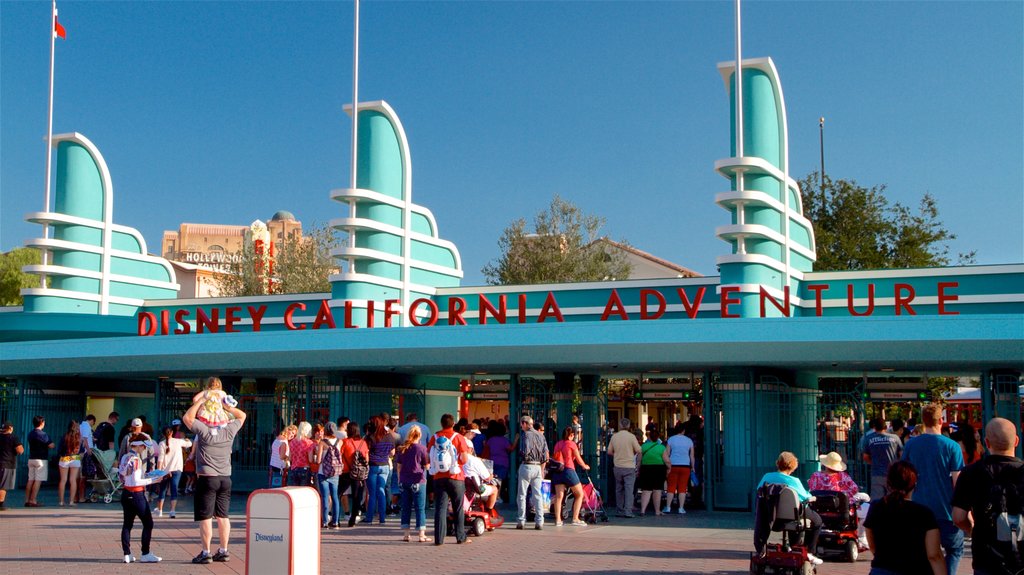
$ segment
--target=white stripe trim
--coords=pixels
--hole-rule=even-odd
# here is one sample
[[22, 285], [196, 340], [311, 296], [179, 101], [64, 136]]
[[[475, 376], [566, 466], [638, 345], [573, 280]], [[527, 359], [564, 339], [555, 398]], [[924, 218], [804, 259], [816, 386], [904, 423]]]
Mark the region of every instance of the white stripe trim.
[[[102, 229], [104, 225], [102, 221], [79, 217], [66, 214], [50, 212], [32, 212], [25, 215], [26, 221], [42, 224], [44, 223], [49, 224], [60, 223]], [[116, 232], [132, 236], [139, 243], [141, 252], [144, 255], [148, 254], [148, 248], [144, 237], [134, 228], [127, 226], [116, 224], [111, 224], [112, 230]]]
[[[784, 248], [788, 243], [783, 235], [767, 226], [756, 224], [731, 224], [729, 225], [717, 227], [715, 231], [716, 235], [727, 242], [727, 238], [735, 236], [760, 236], [775, 242]], [[796, 244], [789, 244], [790, 249], [799, 253], [812, 260], [816, 259], [815, 253], [802, 245]]]
[[1004, 274], [1015, 274], [1024, 273], [1024, 264], [1006, 264], [1002, 265], [978, 266], [965, 266], [945, 268], [924, 268], [853, 271], [810, 272], [806, 274], [806, 281], [823, 280], [881, 279], [886, 278], [915, 277], [935, 277]]
[[[49, 275], [58, 275], [70, 277], [81, 277], [91, 279], [101, 279], [102, 273], [91, 270], [86, 270], [64, 266], [33, 264], [21, 268], [27, 273], [45, 273]], [[166, 289], [176, 291], [181, 287], [177, 284], [163, 281], [116, 274], [109, 274], [110, 280], [114, 282]]]
[[[716, 264], [751, 263], [764, 265], [772, 268], [782, 273], [786, 272], [786, 266], [781, 262], [771, 257], [761, 254], [753, 254], [747, 253], [745, 254], [731, 254], [720, 256], [716, 258]], [[804, 273], [796, 269], [791, 269], [792, 276], [800, 280], [804, 280]]]
[[[41, 296], [49, 296], [97, 302], [102, 302], [103, 298], [100, 294], [92, 294], [81, 292], [49, 288], [27, 288], [22, 290], [22, 295]], [[107, 302], [139, 307], [146, 305], [147, 301], [142, 299], [131, 298], [107, 295]]]
[[664, 287], [713, 286], [718, 278], [713, 276], [696, 278], [682, 278], [646, 279], [585, 282], [568, 284], [543, 284], [463, 287], [437, 288], [437, 296], [449, 296], [469, 294], [513, 294], [555, 291], [562, 293], [577, 291], [610, 289], [628, 289]]

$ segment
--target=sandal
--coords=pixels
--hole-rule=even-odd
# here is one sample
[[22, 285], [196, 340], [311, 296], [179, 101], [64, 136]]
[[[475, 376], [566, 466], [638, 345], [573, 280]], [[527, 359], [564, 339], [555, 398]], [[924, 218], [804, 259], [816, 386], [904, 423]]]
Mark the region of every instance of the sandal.
[[405, 542], [410, 542], [411, 540], [411, 538], [409, 534], [405, 534], [407, 535], [404, 535], [403, 540]]
[[431, 539], [425, 535], [420, 535], [419, 538], [419, 542], [424, 543], [422, 542], [427, 542], [431, 541]]

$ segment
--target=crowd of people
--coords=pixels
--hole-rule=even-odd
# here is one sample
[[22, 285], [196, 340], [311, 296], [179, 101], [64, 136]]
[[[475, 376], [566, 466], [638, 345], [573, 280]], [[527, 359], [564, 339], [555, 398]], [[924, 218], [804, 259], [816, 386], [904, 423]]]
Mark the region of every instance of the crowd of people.
[[[311, 486], [320, 492], [322, 528], [332, 529], [364, 523], [386, 524], [388, 515], [396, 516], [402, 541], [444, 543], [451, 520], [456, 543], [466, 543], [466, 493], [484, 512], [493, 514], [510, 481], [511, 454], [518, 454], [516, 528], [524, 529], [531, 512], [535, 529], [544, 529], [543, 478], [551, 480], [554, 524], [561, 527], [565, 496], [573, 494], [569, 525], [585, 525], [580, 516], [583, 480], [590, 467], [581, 452], [582, 432], [577, 418], [560, 432], [560, 439], [550, 447], [542, 424], [525, 415], [519, 419], [520, 431], [509, 441], [506, 419], [469, 421], [444, 414], [435, 433], [412, 412], [403, 423], [384, 412], [361, 424], [344, 417], [322, 423], [301, 422], [284, 427], [270, 444], [268, 486]], [[793, 488], [801, 502], [813, 502], [815, 490], [842, 492], [861, 510], [859, 545], [872, 550], [872, 575], [927, 573], [938, 575], [957, 573], [966, 535], [971, 538], [975, 574], [990, 575], [1019, 572], [1024, 563], [1024, 462], [1013, 456], [1019, 440], [1013, 422], [997, 417], [987, 423], [983, 443], [975, 428], [962, 422], [952, 429], [943, 422], [941, 405], [928, 404], [911, 432], [897, 420], [891, 426], [877, 418], [861, 444], [861, 459], [870, 466], [870, 481], [865, 494], [848, 473], [843, 456], [835, 451], [819, 456], [820, 470], [811, 475], [806, 486], [794, 475], [799, 459], [785, 451], [758, 485], [779, 484]], [[142, 417], [133, 418], [118, 437], [116, 411], [94, 429], [95, 417], [69, 422], [59, 439], [50, 438], [44, 417], [36, 416], [28, 438], [28, 478], [24, 506], [39, 507], [39, 486], [48, 479], [50, 452], [56, 448], [59, 475], [57, 504], [73, 506], [84, 499], [83, 472], [90, 472], [92, 451], [117, 450], [116, 467], [121, 483], [123, 561], [160, 562], [150, 548], [154, 516], [163, 517], [166, 499], [170, 499], [168, 517], [175, 518], [181, 477], [195, 493], [194, 518], [199, 524], [200, 550], [193, 563], [229, 562], [232, 445], [247, 416], [211, 377], [188, 410], [156, 436]], [[618, 514], [628, 518], [652, 508], [655, 515], [671, 512], [674, 501], [682, 515], [696, 457], [690, 422], [673, 426], [664, 440], [658, 426], [649, 421], [641, 443], [629, 420], [622, 417], [606, 442]], [[26, 450], [7, 422], [0, 429], [0, 509], [5, 509], [6, 492], [14, 486], [13, 460]], [[823, 520], [808, 508], [807, 547], [815, 552]], [[131, 553], [131, 533], [137, 519], [142, 522], [141, 557]], [[426, 512], [434, 505], [434, 536], [426, 533]], [[219, 548], [212, 550], [214, 522], [217, 526]], [[818, 565], [822, 560], [810, 552], [808, 560]]]
[[[921, 422], [908, 432], [899, 420], [891, 428], [879, 419], [871, 421], [872, 430], [861, 443], [863, 460], [870, 465], [870, 496], [866, 495], [846, 472], [841, 454], [833, 452], [819, 457], [822, 469], [810, 477], [807, 488], [793, 475], [799, 460], [790, 452], [782, 452], [777, 461], [777, 470], [764, 475], [758, 486], [777, 484], [791, 488], [803, 504], [816, 500], [812, 493], [819, 490], [843, 492], [855, 503], [871, 500], [861, 517], [862, 545], [872, 551], [871, 575], [957, 574], [966, 536], [970, 538], [974, 573], [978, 575], [1010, 575], [1024, 571], [1024, 461], [1014, 456], [1019, 443], [1018, 429], [1007, 419], [996, 417], [986, 423], [983, 445], [976, 428], [963, 421], [952, 427], [943, 421], [943, 407], [935, 403], [922, 408]], [[812, 564], [822, 563], [815, 554], [823, 520], [810, 504], [804, 508], [808, 524], [805, 541]], [[764, 542], [755, 533], [755, 546], [763, 552], [758, 542]]]

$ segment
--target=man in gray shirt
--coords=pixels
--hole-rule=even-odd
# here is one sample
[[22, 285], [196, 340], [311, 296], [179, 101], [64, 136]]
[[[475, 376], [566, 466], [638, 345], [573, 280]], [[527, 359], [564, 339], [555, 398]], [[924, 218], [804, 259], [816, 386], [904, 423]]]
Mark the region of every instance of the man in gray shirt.
[[[237, 407], [237, 401], [229, 395], [224, 398], [224, 411], [234, 418], [223, 427], [211, 427], [196, 418], [197, 411], [207, 399], [200, 393], [196, 401], [183, 416], [181, 421], [196, 435], [196, 467], [197, 477], [194, 510], [194, 519], [200, 523], [200, 533], [203, 549], [191, 562], [195, 564], [208, 564], [214, 561], [229, 562], [228, 544], [230, 529], [228, 514], [231, 495], [231, 455], [234, 439], [246, 419], [246, 414]], [[212, 538], [212, 518], [217, 518], [221, 547], [211, 557], [210, 550]]]
[[543, 468], [549, 457], [548, 445], [543, 435], [534, 429], [532, 416], [522, 416], [520, 420], [521, 432], [516, 441], [520, 462], [518, 473], [518, 512], [517, 529], [523, 529], [526, 521], [526, 514], [527, 488], [532, 489], [535, 514], [535, 529], [539, 530], [543, 528], [544, 518], [542, 494]]
[[899, 437], [885, 431], [885, 424], [881, 418], [874, 418], [871, 423], [874, 432], [865, 436], [865, 445], [862, 460], [871, 465], [871, 478], [870, 495], [872, 500], [884, 497], [888, 470], [892, 463], [899, 460], [902, 455], [903, 443]]

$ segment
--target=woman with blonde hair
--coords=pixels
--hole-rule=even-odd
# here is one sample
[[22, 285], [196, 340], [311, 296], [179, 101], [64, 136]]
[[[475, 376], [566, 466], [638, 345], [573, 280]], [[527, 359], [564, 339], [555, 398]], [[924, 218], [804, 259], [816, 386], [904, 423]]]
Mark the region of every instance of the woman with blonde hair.
[[311, 486], [309, 454], [316, 445], [311, 438], [312, 428], [310, 423], [303, 421], [298, 424], [296, 436], [289, 441], [290, 458], [289, 485], [298, 486]]
[[401, 491], [401, 528], [405, 530], [403, 541], [411, 541], [411, 517], [414, 510], [416, 514], [416, 528], [419, 533], [418, 542], [426, 542], [430, 540], [425, 534], [426, 524], [425, 516], [426, 502], [426, 470], [429, 466], [429, 456], [426, 448], [420, 441], [422, 433], [418, 426], [412, 426], [408, 432], [405, 440], [397, 449], [395, 460], [398, 470], [398, 480]]

